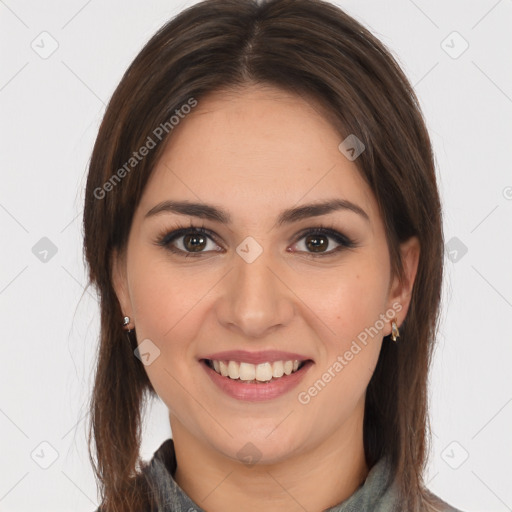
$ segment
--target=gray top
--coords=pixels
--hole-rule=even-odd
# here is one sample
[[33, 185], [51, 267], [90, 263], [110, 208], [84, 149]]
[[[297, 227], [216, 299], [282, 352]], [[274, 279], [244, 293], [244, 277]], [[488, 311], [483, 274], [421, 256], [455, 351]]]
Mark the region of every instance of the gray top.
[[[197, 505], [181, 488], [173, 478], [177, 466], [173, 438], [165, 441], [154, 454], [146, 469], [148, 475], [152, 483], [156, 485], [159, 505], [157, 509], [150, 512], [206, 512]], [[384, 489], [389, 468], [385, 458], [378, 461], [370, 470], [364, 483], [347, 499], [335, 506], [325, 510], [324, 512], [395, 512], [397, 504], [396, 491], [394, 486]], [[439, 512], [461, 512], [436, 497], [439, 502]]]

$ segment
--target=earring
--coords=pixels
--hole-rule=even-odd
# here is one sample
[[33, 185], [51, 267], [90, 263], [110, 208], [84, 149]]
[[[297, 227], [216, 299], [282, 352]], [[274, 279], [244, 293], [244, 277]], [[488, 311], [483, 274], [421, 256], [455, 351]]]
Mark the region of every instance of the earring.
[[391, 337], [394, 342], [396, 342], [398, 337], [399, 337], [399, 330], [397, 324], [396, 318], [392, 318], [394, 319], [391, 321], [392, 332], [391, 333]]
[[131, 329], [126, 327], [130, 323], [130, 319], [128, 316], [124, 316], [123, 321], [123, 327], [125, 328], [125, 332], [127, 339], [130, 344], [132, 351], [134, 351], [138, 348], [137, 341], [134, 328]]

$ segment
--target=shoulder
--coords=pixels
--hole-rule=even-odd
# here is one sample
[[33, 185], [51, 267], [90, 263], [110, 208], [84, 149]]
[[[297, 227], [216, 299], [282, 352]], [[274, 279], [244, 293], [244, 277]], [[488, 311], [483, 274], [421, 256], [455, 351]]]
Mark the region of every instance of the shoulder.
[[430, 491], [426, 489], [426, 496], [428, 501], [427, 504], [427, 512], [464, 512], [454, 507], [440, 498], [440, 497], [434, 494]]

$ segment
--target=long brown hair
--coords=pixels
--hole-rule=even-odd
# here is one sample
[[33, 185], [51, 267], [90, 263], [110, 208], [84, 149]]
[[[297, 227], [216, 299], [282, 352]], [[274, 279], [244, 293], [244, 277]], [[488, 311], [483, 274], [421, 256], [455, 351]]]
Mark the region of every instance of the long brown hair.
[[[134, 356], [122, 329], [122, 313], [112, 285], [111, 264], [114, 249], [121, 254], [126, 248], [132, 218], [146, 184], [168, 138], [172, 135], [169, 119], [192, 98], [198, 102], [209, 92], [241, 88], [249, 84], [268, 84], [314, 99], [339, 131], [340, 141], [354, 133], [366, 147], [355, 163], [376, 197], [385, 226], [393, 274], [404, 279], [399, 244], [414, 235], [420, 240], [421, 252], [409, 310], [401, 327], [398, 345], [384, 340], [377, 367], [367, 389], [364, 425], [364, 447], [369, 468], [383, 456], [389, 456], [403, 511], [428, 510], [431, 497], [422, 480], [428, 450], [427, 377], [437, 328], [443, 265], [443, 239], [441, 213], [432, 148], [418, 102], [412, 87], [389, 51], [368, 30], [337, 7], [321, 0], [206, 0], [185, 10], [165, 25], [147, 43], [129, 67], [110, 100], [93, 149], [87, 182], [83, 221], [85, 258], [89, 269], [89, 283], [95, 286], [100, 297], [101, 327], [96, 374], [90, 405], [89, 454], [101, 492], [103, 512], [149, 510], [152, 493], [141, 472], [146, 463], [140, 457], [142, 410], [149, 399], [157, 397], [141, 362]], [[150, 136], [157, 146], [138, 162], [129, 161], [133, 153], [147, 143]], [[153, 131], [160, 125], [168, 128], [157, 141]], [[94, 438], [96, 461], [90, 444]]]

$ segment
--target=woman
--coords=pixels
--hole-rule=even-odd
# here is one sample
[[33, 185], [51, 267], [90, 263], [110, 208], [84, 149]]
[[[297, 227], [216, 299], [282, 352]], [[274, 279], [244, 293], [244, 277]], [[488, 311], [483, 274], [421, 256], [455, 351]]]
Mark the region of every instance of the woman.
[[[90, 455], [101, 487], [101, 511], [280, 511], [456, 511], [425, 488], [423, 474], [427, 453], [427, 375], [437, 324], [443, 265], [442, 219], [431, 146], [417, 100], [404, 74], [384, 46], [358, 23], [335, 6], [316, 0], [212, 0], [191, 6], [159, 30], [131, 64], [110, 101], [93, 150], [87, 185], [84, 218], [84, 246], [91, 279], [101, 297], [101, 337], [90, 424], [97, 462]], [[162, 443], [150, 462], [140, 460], [142, 407], [158, 396], [168, 407], [172, 438]]]

